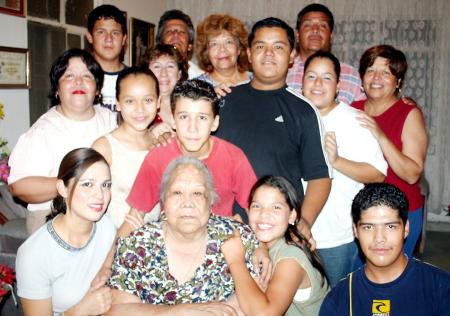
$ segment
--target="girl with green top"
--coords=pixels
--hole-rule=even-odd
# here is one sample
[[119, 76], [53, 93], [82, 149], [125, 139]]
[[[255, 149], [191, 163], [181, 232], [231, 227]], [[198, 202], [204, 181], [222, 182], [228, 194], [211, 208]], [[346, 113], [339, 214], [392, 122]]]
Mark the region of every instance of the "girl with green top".
[[316, 253], [310, 250], [307, 241], [297, 230], [296, 226], [301, 216], [300, 211], [300, 203], [296, 191], [290, 182], [283, 177], [275, 176], [266, 176], [259, 179], [252, 188], [249, 200], [249, 222], [259, 240], [267, 244], [273, 265], [272, 277], [266, 288], [262, 287], [251, 276], [245, 264], [245, 251], [238, 233], [228, 239], [221, 248], [230, 270], [235, 283], [237, 297], [242, 311], [247, 315], [304, 315], [313, 316], [318, 315], [321, 304], [329, 289], [325, 273]]

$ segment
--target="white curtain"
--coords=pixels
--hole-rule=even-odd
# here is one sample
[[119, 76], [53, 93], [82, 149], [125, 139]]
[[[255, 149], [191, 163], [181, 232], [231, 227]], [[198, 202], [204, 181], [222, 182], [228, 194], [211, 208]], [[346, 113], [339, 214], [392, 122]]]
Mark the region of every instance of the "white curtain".
[[[403, 94], [416, 100], [421, 106], [425, 115], [430, 138], [425, 170], [425, 175], [430, 185], [429, 208], [437, 212], [444, 205], [450, 205], [450, 112], [448, 102], [450, 95], [450, 1], [446, 0], [379, 0], [375, 1], [361, 0], [341, 0], [337, 1], [317, 1], [328, 6], [335, 16], [335, 27], [332, 51], [342, 60], [357, 68], [361, 54], [369, 47], [383, 43], [392, 45], [404, 52], [407, 57], [409, 68], [406, 77]], [[287, 0], [167, 0], [167, 9], [177, 8], [190, 15], [195, 25], [210, 13], [226, 13], [240, 18], [250, 27], [255, 21], [270, 16], [279, 17], [295, 27], [297, 13], [306, 5], [313, 1]]]

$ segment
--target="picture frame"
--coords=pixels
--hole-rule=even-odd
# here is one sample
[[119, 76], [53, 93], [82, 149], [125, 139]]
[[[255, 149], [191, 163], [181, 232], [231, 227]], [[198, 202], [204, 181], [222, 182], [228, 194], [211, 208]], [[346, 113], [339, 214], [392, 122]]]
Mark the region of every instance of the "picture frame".
[[23, 88], [30, 88], [30, 54], [28, 49], [7, 47], [0, 46], [0, 89]]
[[[123, 47], [120, 54], [119, 59], [121, 63], [123, 63], [125, 59], [125, 55], [128, 51], [128, 46], [129, 48], [128, 42], [127, 40], [127, 43]], [[128, 26], [128, 15], [126, 11], [122, 11], [121, 9], [121, 12], [123, 15]], [[127, 35], [128, 37], [128, 34]]]
[[142, 58], [146, 50], [154, 47], [154, 41], [155, 43], [154, 35], [155, 25], [151, 23], [134, 18], [130, 16], [130, 49], [131, 47], [130, 56], [130, 66], [140, 65], [142, 61]]
[[24, 7], [24, 0], [6, 0], [0, 2], [0, 13], [4, 13], [12, 15], [24, 17], [25, 16]]

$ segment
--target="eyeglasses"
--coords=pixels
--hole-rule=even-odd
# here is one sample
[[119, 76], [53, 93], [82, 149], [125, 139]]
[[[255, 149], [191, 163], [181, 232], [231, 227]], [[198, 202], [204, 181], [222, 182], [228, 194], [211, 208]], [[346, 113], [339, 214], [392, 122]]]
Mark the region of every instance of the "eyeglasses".
[[232, 38], [227, 38], [223, 39], [216, 39], [209, 41], [207, 45], [209, 50], [219, 50], [221, 46], [227, 50], [230, 50], [236, 48], [237, 46], [236, 40], [235, 40]]

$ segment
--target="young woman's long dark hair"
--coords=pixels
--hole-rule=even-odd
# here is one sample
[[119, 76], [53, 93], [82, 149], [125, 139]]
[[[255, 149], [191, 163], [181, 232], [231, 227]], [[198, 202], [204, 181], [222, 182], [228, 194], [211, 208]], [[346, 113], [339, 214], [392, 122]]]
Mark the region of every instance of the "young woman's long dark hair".
[[72, 188], [67, 199], [58, 194], [52, 201], [52, 209], [51, 214], [47, 216], [47, 221], [55, 217], [60, 213], [65, 214], [67, 210], [67, 205], [70, 205], [74, 189], [77, 183], [86, 170], [95, 163], [101, 161], [108, 165], [108, 164], [102, 155], [92, 148], [79, 148], [71, 151], [65, 155], [61, 162], [57, 177], [58, 180], [62, 180], [65, 186], [68, 187], [71, 180], [73, 180]]
[[252, 187], [249, 197], [249, 204], [250, 206], [256, 191], [261, 187], [265, 186], [277, 189], [284, 197], [286, 202], [290, 209], [290, 210], [295, 209], [297, 213], [297, 216], [293, 224], [289, 224], [284, 236], [288, 244], [299, 247], [305, 254], [315, 269], [319, 271], [322, 276], [322, 286], [325, 279], [328, 281], [325, 271], [321, 263], [319, 256], [316, 251], [311, 251], [308, 241], [297, 229], [297, 225], [301, 217], [301, 205], [296, 191], [292, 184], [284, 177], [268, 175], [260, 178]]

